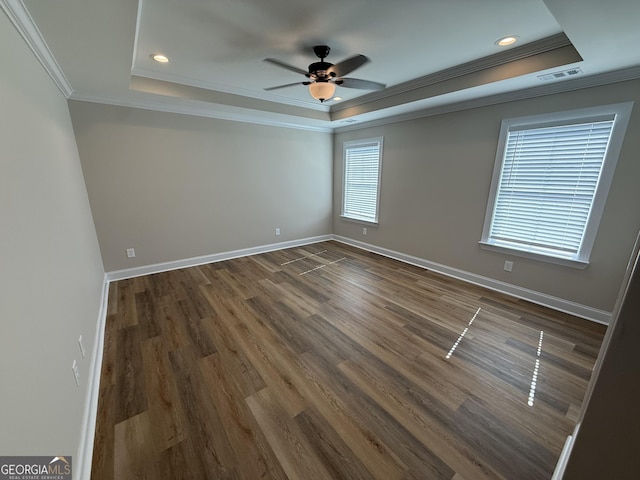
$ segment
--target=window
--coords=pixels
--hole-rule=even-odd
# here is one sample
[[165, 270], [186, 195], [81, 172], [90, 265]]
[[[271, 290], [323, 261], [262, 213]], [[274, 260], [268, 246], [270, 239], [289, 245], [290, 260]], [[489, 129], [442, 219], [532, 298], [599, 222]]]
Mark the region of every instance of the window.
[[632, 105], [628, 103], [555, 114], [508, 120], [503, 121], [481, 243], [481, 247], [537, 259], [582, 268], [587, 266], [613, 174]]
[[344, 142], [344, 176], [342, 217], [372, 223], [378, 223], [378, 207], [382, 151], [382, 137], [372, 139], [348, 142]]

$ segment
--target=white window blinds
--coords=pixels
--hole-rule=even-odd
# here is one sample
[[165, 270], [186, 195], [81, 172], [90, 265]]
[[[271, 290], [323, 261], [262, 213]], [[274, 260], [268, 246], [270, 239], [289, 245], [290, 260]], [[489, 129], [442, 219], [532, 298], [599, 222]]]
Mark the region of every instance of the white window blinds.
[[568, 259], [578, 259], [581, 246], [594, 200], [614, 124], [614, 116], [610, 118], [581, 123], [546, 126], [537, 128], [511, 127], [508, 132], [505, 144], [501, 175], [498, 186], [488, 242], [510, 248]]
[[348, 218], [376, 223], [378, 219], [378, 206], [380, 171], [382, 148], [382, 138], [370, 140], [353, 142], [345, 142], [344, 147], [344, 181], [343, 216]]

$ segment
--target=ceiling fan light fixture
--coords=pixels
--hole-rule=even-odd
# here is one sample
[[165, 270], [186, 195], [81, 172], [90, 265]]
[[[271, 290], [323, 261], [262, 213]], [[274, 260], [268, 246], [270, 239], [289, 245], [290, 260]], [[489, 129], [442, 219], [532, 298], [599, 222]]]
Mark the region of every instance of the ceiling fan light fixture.
[[309, 85], [309, 92], [312, 97], [317, 100], [323, 102], [328, 99], [332, 98], [336, 88], [334, 84], [330, 82], [319, 82], [315, 81]]

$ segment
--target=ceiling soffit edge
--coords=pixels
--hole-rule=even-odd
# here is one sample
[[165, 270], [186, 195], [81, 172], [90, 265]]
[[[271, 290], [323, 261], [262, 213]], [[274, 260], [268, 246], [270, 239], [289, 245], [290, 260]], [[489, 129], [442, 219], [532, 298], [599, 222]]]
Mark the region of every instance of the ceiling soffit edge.
[[462, 64], [418, 78], [392, 86], [378, 92], [373, 92], [369, 94], [345, 101], [331, 107], [331, 112], [336, 113], [347, 109], [390, 97], [400, 95], [418, 89], [467, 75], [538, 55], [569, 46], [574, 47], [569, 39], [563, 32], [552, 36], [501, 52]]
[[479, 98], [432, 107], [418, 108], [414, 111], [399, 115], [388, 116], [384, 118], [341, 126], [331, 125], [307, 125], [295, 120], [277, 120], [273, 118], [263, 118], [243, 113], [234, 113], [224, 112], [206, 107], [187, 105], [169, 105], [163, 103], [137, 99], [129, 100], [104, 96], [86, 95], [75, 91], [68, 99], [83, 102], [94, 103], [197, 116], [209, 118], [312, 131], [338, 133], [433, 116], [514, 101], [522, 100], [622, 82], [640, 79], [640, 66], [595, 75], [568, 80]]
[[240, 112], [232, 111], [224, 111], [220, 109], [213, 109], [209, 106], [195, 105], [187, 105], [182, 103], [170, 104], [163, 102], [155, 102], [147, 98], [125, 99], [118, 97], [91, 95], [74, 92], [68, 99], [74, 101], [107, 105], [186, 115], [222, 120], [302, 130], [329, 133], [333, 132], [333, 128], [328, 123], [318, 122], [321, 124], [301, 123], [299, 118], [283, 115], [279, 117], [272, 114], [267, 117], [263, 117], [258, 114], [247, 113], [247, 111]]
[[[141, 77], [169, 83], [186, 85], [187, 86], [214, 92], [219, 92], [240, 97], [252, 98], [272, 103], [279, 103], [273, 101], [273, 97], [266, 94], [257, 94], [253, 91], [244, 90], [237, 88], [230, 88], [227, 86], [215, 84], [208, 82], [196, 80], [185, 76], [180, 75], [160, 73], [151, 70], [135, 67], [131, 71], [131, 77]], [[329, 112], [330, 108], [325, 104], [315, 101], [315, 102], [290, 99], [286, 104], [295, 107], [299, 107], [307, 109]]]
[[328, 110], [322, 111], [310, 109], [244, 96], [196, 87], [183, 84], [151, 79], [147, 77], [131, 76], [130, 90], [137, 91], [179, 99], [197, 101], [216, 106], [218, 108], [225, 106], [232, 108], [239, 108], [254, 111], [266, 112], [275, 115], [282, 114], [309, 120], [330, 121]]
[[511, 91], [535, 87], [541, 80], [531, 78], [530, 74], [536, 74], [551, 69], [564, 68], [582, 61], [581, 57], [573, 46], [569, 45], [532, 56], [512, 61], [462, 75], [455, 76], [447, 80], [434, 83], [407, 91], [402, 94], [371, 101], [365, 104], [330, 113], [333, 121], [379, 111], [384, 115], [383, 111], [389, 112], [384, 116], [390, 116], [393, 108], [403, 105], [414, 111], [430, 99], [439, 99], [438, 104], [458, 102], [455, 98], [446, 99], [447, 95], [464, 92], [470, 93], [474, 97], [490, 95], [476, 90], [475, 94], [471, 93], [475, 88], [510, 80], [529, 76], [528, 87], [524, 85], [509, 87], [505, 82], [503, 89]]

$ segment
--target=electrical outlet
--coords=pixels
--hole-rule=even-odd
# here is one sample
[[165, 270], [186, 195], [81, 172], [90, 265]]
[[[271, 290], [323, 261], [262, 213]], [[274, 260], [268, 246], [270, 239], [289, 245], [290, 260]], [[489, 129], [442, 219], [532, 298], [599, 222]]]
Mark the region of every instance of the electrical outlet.
[[80, 381], [78, 367], [77, 362], [78, 361], [74, 360], [72, 366], [72, 372], [73, 372], [76, 385], [78, 386], [80, 385]]
[[281, 232], [280, 233], [280, 229], [281, 228], [277, 227], [275, 229], [275, 235], [278, 236], [279, 236]]
[[513, 262], [511, 261], [505, 261], [504, 266], [504, 270], [508, 272], [511, 272], [513, 267]]
[[367, 235], [367, 228], [365, 227], [363, 227], [362, 233], [363, 235]]
[[134, 248], [130, 248], [126, 249], [127, 258], [134, 258], [135, 256], [135, 252]]
[[80, 335], [78, 341], [79, 346], [82, 357], [82, 358], [86, 358], [86, 354], [85, 349], [83, 343], [83, 337], [84, 336]]

